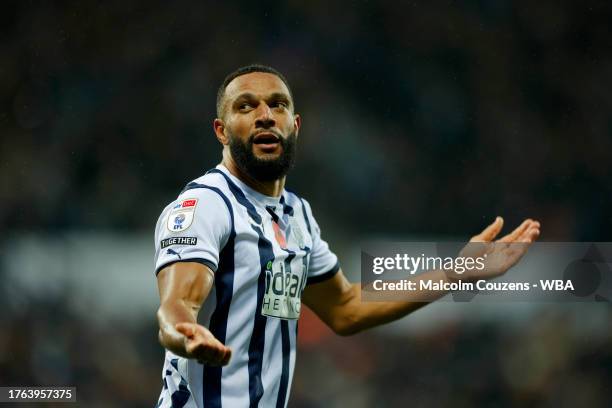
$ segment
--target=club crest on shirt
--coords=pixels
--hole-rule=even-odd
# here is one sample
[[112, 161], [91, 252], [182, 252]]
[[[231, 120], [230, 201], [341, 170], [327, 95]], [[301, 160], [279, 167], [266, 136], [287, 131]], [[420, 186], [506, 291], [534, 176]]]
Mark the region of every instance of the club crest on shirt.
[[297, 260], [293, 263], [293, 269], [291, 262], [281, 260], [269, 261], [266, 267], [266, 285], [261, 310], [261, 314], [268, 317], [293, 320], [299, 319], [301, 308], [301, 295], [306, 284], [306, 280], [304, 264], [304, 258], [301, 261]]
[[189, 228], [193, 221], [195, 210], [198, 200], [194, 198], [178, 201], [173, 207], [168, 216], [167, 223], [167, 229], [172, 232], [180, 232]]
[[290, 229], [291, 233], [290, 235], [301, 250], [305, 248], [305, 243], [303, 234], [298, 222], [294, 218], [290, 218], [289, 221]]

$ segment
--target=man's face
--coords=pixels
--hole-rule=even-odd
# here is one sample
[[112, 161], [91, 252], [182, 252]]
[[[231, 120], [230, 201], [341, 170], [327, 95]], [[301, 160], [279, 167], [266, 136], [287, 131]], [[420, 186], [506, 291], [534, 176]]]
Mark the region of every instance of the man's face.
[[293, 103], [288, 90], [283, 81], [274, 74], [256, 72], [237, 77], [226, 87], [223, 109], [224, 130], [229, 142], [230, 152], [239, 169], [258, 181], [272, 181], [285, 176], [292, 166], [295, 158], [296, 141], [300, 123], [299, 115], [293, 115]]

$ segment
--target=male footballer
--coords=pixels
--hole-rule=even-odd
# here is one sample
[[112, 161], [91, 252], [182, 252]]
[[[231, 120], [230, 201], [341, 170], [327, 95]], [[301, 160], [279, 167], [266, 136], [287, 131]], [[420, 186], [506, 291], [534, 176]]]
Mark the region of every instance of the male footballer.
[[[223, 147], [221, 163], [187, 185], [175, 200], [163, 210], [155, 227], [156, 271], [161, 303], [157, 313], [160, 342], [166, 350], [162, 390], [157, 407], [286, 407], [295, 366], [297, 325], [302, 302], [312, 309], [323, 322], [339, 335], [348, 335], [401, 318], [424, 305], [423, 299], [435, 300], [446, 293], [439, 291], [408, 293], [402, 302], [360, 302], [360, 284], [348, 283], [335, 255], [323, 239], [312, 209], [306, 200], [284, 188], [286, 176], [294, 161], [301, 118], [295, 111], [293, 96], [286, 79], [277, 71], [267, 66], [251, 65], [237, 70], [226, 77], [217, 94], [217, 117], [213, 123], [215, 135]], [[499, 240], [506, 243], [525, 243], [520, 250], [504, 251], [505, 246], [494, 246], [499, 262], [496, 267], [481, 271], [474, 270], [462, 279], [486, 279], [500, 275], [517, 262], [540, 233], [538, 221], [527, 219], [512, 232]], [[499, 217], [471, 241], [492, 242], [502, 229], [503, 220]], [[444, 271], [432, 270], [419, 275], [415, 279], [451, 280]]]

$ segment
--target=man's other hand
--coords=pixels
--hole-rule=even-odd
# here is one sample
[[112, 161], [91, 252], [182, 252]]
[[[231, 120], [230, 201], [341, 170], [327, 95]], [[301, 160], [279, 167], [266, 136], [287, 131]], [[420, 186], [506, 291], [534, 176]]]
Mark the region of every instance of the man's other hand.
[[195, 323], [177, 323], [174, 328], [184, 336], [185, 348], [189, 358], [197, 359], [200, 363], [215, 366], [223, 366], [228, 364], [231, 358], [231, 349], [222, 344], [210, 331], [203, 326]]
[[527, 219], [514, 230], [496, 241], [495, 239], [502, 229], [503, 225], [503, 218], [497, 217], [494, 222], [487, 227], [480, 233], [472, 237], [469, 243], [464, 247], [459, 256], [476, 258], [479, 257], [485, 257], [484, 267], [482, 270], [472, 269], [463, 274], [453, 274], [454, 279], [462, 279], [473, 280], [494, 278], [503, 274], [518, 262], [527, 251], [529, 247], [540, 235], [540, 224], [537, 220]]

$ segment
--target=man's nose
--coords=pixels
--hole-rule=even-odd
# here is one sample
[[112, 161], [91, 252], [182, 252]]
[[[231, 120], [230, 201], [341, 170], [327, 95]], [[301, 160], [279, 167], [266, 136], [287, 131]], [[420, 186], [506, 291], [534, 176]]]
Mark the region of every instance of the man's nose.
[[269, 106], [265, 103], [261, 103], [258, 107], [257, 115], [255, 125], [255, 127], [260, 128], [270, 128], [275, 126], [275, 121], [272, 114], [272, 111]]

